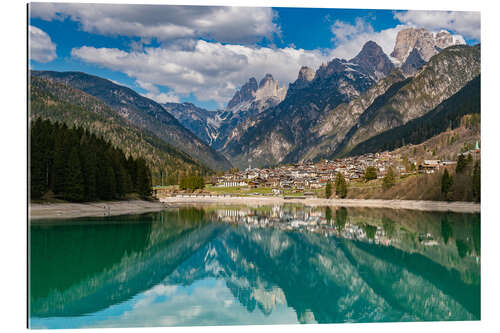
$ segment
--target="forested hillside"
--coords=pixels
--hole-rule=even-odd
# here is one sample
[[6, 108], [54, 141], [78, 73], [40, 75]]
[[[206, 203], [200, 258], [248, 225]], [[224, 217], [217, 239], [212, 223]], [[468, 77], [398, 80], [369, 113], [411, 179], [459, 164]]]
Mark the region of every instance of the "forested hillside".
[[151, 169], [153, 178], [153, 183], [157, 184], [168, 177], [177, 179], [180, 173], [194, 173], [207, 174], [211, 172], [207, 167], [196, 161], [186, 154], [176, 149], [145, 129], [139, 129], [128, 122], [100, 100], [68, 85], [32, 76], [30, 88], [30, 115], [31, 119], [39, 117], [53, 121], [65, 123], [68, 127], [77, 126], [83, 127], [91, 133], [108, 141], [114, 146], [120, 149], [128, 156], [144, 158]]
[[480, 113], [480, 75], [478, 75], [454, 95], [423, 116], [412, 120], [404, 125], [391, 129], [373, 137], [357, 145], [350, 153], [350, 155], [359, 155], [370, 152], [377, 152], [387, 150], [393, 150], [406, 144], [418, 144], [448, 129], [453, 129], [459, 126], [464, 115]]
[[202, 163], [213, 170], [226, 170], [232, 167], [227, 159], [215, 151], [199, 139], [190, 131], [181, 125], [177, 119], [169, 113], [159, 104], [152, 100], [141, 95], [129, 88], [100, 77], [79, 72], [31, 71], [31, 75], [61, 83], [90, 95], [104, 103], [118, 115], [134, 126], [153, 134], [164, 142]]
[[123, 151], [114, 147], [109, 143], [86, 130], [81, 127], [70, 128], [63, 124], [37, 118], [31, 123], [30, 138], [30, 190], [31, 199], [40, 199], [50, 190], [57, 198], [76, 202], [87, 201], [121, 199], [130, 193], [138, 193], [141, 197], [145, 198], [151, 195], [151, 172], [143, 158], [126, 157]]

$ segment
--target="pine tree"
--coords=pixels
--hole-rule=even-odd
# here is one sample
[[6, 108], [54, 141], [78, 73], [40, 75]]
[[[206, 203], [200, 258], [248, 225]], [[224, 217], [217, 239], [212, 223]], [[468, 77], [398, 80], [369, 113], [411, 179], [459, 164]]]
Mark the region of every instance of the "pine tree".
[[467, 162], [465, 156], [462, 154], [461, 154], [458, 156], [456, 168], [456, 173], [458, 174], [464, 172], [467, 165]]
[[330, 224], [331, 223], [332, 215], [332, 211], [330, 207], [326, 207], [325, 213], [325, 217], [327, 221], [327, 224]]
[[441, 184], [441, 191], [445, 196], [446, 199], [448, 199], [448, 194], [450, 191], [453, 184], [453, 179], [451, 175], [450, 176], [447, 169], [445, 169], [445, 170], [442, 177]]
[[326, 184], [325, 189], [325, 196], [328, 200], [331, 197], [332, 193], [332, 188], [331, 188], [332, 186], [330, 181], [329, 180]]
[[95, 152], [90, 149], [91, 148], [86, 147], [85, 149], [82, 149], [82, 158], [81, 160], [83, 168], [85, 192], [85, 201], [92, 201], [98, 199], [97, 192], [97, 160]]
[[336, 195], [340, 196], [341, 198], [345, 198], [347, 194], [347, 184], [345, 179], [343, 175], [339, 172], [338, 172], [336, 176], [335, 185], [335, 189]]
[[365, 173], [364, 175], [365, 181], [367, 181], [377, 179], [377, 172], [375, 167], [371, 166], [370, 166], [365, 169]]
[[65, 177], [65, 186], [63, 194], [64, 198], [69, 201], [83, 201], [84, 197], [84, 184], [83, 177], [80, 160], [77, 147], [73, 147], [69, 155], [68, 160]]
[[347, 221], [347, 211], [345, 207], [341, 207], [336, 211], [335, 222], [335, 226], [337, 230], [338, 233], [341, 233], [343, 230]]
[[152, 192], [152, 180], [150, 171], [147, 166], [145, 160], [141, 158], [137, 160], [137, 181], [136, 185], [137, 191], [141, 196], [145, 198], [150, 196]]
[[392, 168], [393, 167], [389, 167], [388, 171], [384, 177], [382, 186], [384, 190], [388, 190], [390, 188], [394, 186], [396, 181], [394, 172]]
[[116, 194], [116, 180], [114, 171], [111, 163], [107, 157], [102, 160], [102, 172], [99, 173], [98, 182], [98, 194], [100, 199], [106, 200], [110, 200], [115, 198]]
[[472, 178], [472, 189], [473, 197], [475, 201], [480, 202], [481, 188], [480, 166], [479, 162], [476, 162], [474, 166]]
[[403, 164], [407, 173], [408, 172], [410, 171], [410, 164], [407, 156], [405, 154], [403, 157]]
[[48, 188], [48, 185], [46, 181], [46, 175], [47, 171], [44, 162], [44, 154], [42, 142], [42, 122], [39, 117], [33, 124], [31, 129], [30, 148], [30, 192], [31, 198], [36, 199], [41, 198]]
[[66, 152], [64, 148], [64, 137], [63, 130], [58, 132], [55, 145], [54, 151], [53, 170], [52, 174], [53, 178], [52, 182], [53, 184], [53, 190], [55, 194], [60, 194], [64, 192], [65, 185], [66, 183], [65, 179], [67, 164], [67, 156]]

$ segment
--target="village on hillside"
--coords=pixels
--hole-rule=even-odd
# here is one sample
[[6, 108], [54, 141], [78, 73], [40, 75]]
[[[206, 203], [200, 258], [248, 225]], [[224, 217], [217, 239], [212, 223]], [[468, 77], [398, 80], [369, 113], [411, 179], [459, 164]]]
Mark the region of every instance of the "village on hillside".
[[[153, 187], [153, 197], [184, 196], [274, 196], [286, 198], [324, 197], [326, 192], [327, 184], [335, 184], [338, 174], [341, 174], [347, 183], [352, 196], [356, 197], [360, 195], [358, 190], [355, 194], [352, 190], [373, 189], [382, 187], [384, 180], [390, 169], [396, 178], [393, 184], [418, 175], [423, 175], [431, 176], [442, 173], [444, 169], [455, 170], [460, 155], [471, 161], [470, 166], [480, 159], [480, 153], [479, 140], [475, 144], [470, 141], [462, 146], [460, 152], [453, 154], [446, 154], [454, 159], [438, 159], [439, 154], [429, 153], [425, 155], [408, 153], [417, 150], [419, 146], [408, 145], [402, 150], [380, 152], [329, 160], [325, 159], [317, 163], [310, 162], [287, 164], [264, 168], [249, 167], [244, 170], [232, 169], [220, 174], [205, 177], [202, 187], [190, 189], [175, 185], [159, 185]], [[368, 180], [366, 172], [370, 167], [374, 172], [373, 182]], [[378, 197], [375, 191], [370, 195]]]
[[289, 189], [301, 191], [319, 189], [324, 188], [328, 182], [334, 182], [338, 173], [342, 174], [347, 181], [363, 179], [367, 167], [375, 167], [378, 178], [383, 178], [390, 167], [401, 176], [419, 173], [434, 173], [443, 167], [456, 164], [456, 161], [424, 160], [419, 164], [415, 158], [406, 159], [398, 154], [383, 152], [331, 160], [326, 160], [316, 163], [303, 163], [284, 165], [273, 168], [248, 168], [242, 171], [229, 172], [214, 178], [213, 185], [217, 187], [245, 187], [254, 188], [265, 187], [273, 189], [273, 194], [282, 194], [283, 190]]

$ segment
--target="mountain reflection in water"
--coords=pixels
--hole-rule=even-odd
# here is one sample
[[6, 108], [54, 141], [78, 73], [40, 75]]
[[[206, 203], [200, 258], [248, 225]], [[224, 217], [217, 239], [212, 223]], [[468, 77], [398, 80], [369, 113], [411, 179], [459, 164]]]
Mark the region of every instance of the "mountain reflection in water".
[[450, 320], [480, 320], [480, 214], [435, 213], [401, 210], [321, 207], [315, 208], [293, 205], [284, 206], [180, 208], [144, 215], [42, 222], [31, 225], [30, 270], [30, 326], [34, 328], [108, 327], [246, 324], [312, 322], [321, 323]]

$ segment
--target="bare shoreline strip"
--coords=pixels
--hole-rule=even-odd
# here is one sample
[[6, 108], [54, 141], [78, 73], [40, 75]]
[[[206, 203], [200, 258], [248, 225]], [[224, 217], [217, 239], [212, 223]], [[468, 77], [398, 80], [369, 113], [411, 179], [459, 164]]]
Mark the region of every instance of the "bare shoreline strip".
[[285, 199], [281, 197], [245, 197], [201, 196], [177, 196], [161, 198], [159, 202], [154, 202], [137, 200], [90, 203], [61, 203], [39, 204], [30, 204], [30, 220], [35, 221], [43, 219], [59, 219], [83, 217], [116, 216], [116, 215], [137, 214], [158, 211], [183, 205], [202, 204], [235, 205], [280, 205], [286, 203], [302, 204], [308, 206], [369, 207], [431, 211], [450, 211], [464, 213], [480, 213], [480, 204], [468, 202], [450, 202], [432, 201], [398, 200], [356, 199], [325, 199], [317, 198], [295, 199]]
[[46, 204], [30, 203], [30, 220], [34, 221], [42, 219], [59, 219], [83, 217], [89, 217], [112, 216], [130, 214], [137, 214], [163, 210], [168, 208], [168, 204], [152, 201], [133, 200], [129, 201], [117, 201], [86, 203], [50, 203]]
[[328, 199], [316, 198], [294, 199], [285, 199], [281, 197], [244, 197], [200, 196], [177, 196], [175, 197], [167, 197], [159, 199], [161, 202], [171, 204], [216, 204], [239, 205], [278, 205], [286, 203], [291, 203], [302, 204], [308, 206], [368, 207], [430, 211], [448, 211], [464, 213], [480, 213], [480, 204], [469, 202], [420, 201], [418, 200], [391, 200], [369, 199]]

